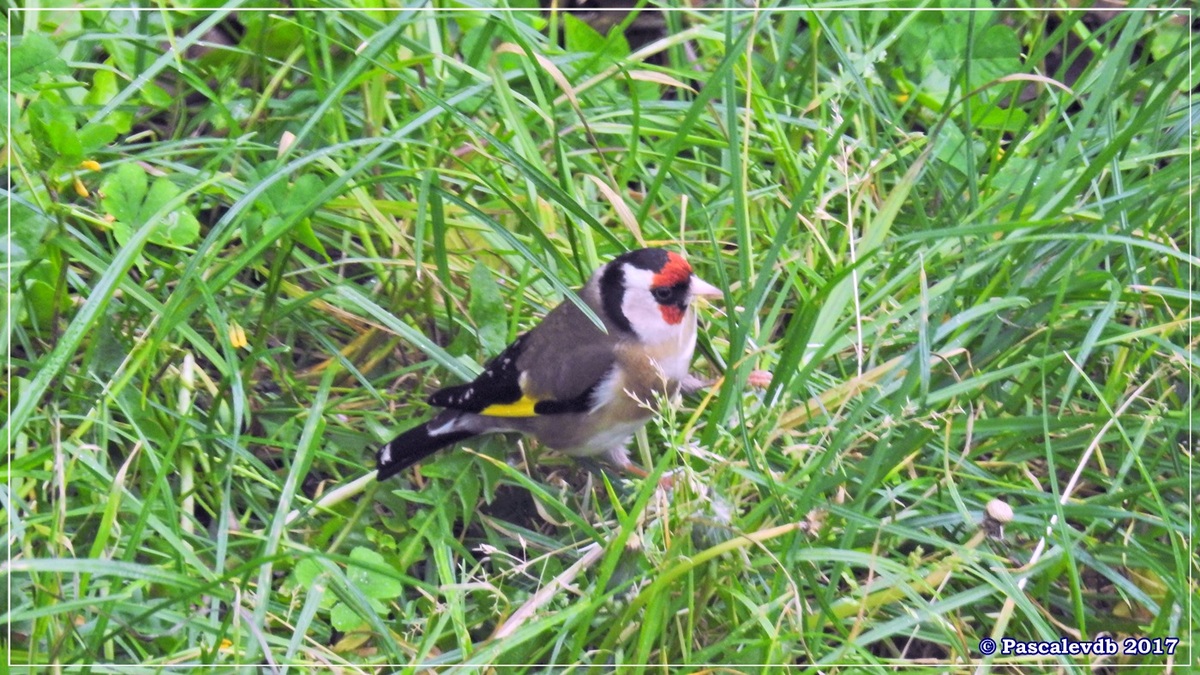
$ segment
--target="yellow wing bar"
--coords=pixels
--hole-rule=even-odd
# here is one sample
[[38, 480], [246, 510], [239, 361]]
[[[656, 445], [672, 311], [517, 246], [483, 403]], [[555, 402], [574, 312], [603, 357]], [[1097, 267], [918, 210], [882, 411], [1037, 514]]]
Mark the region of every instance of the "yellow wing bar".
[[483, 409], [479, 414], [486, 416], [501, 417], [533, 417], [538, 415], [535, 412], [534, 407], [539, 401], [527, 395], [523, 395], [520, 399], [512, 403], [498, 404], [491, 405]]

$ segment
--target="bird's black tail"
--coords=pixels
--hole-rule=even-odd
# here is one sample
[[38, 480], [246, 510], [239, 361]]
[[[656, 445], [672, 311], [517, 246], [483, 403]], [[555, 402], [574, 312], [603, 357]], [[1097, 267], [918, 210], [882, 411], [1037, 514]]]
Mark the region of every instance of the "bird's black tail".
[[447, 423], [436, 418], [402, 433], [380, 449], [377, 454], [377, 480], [382, 481], [395, 475], [426, 458], [438, 450], [476, 435], [475, 431], [455, 430], [453, 422]]

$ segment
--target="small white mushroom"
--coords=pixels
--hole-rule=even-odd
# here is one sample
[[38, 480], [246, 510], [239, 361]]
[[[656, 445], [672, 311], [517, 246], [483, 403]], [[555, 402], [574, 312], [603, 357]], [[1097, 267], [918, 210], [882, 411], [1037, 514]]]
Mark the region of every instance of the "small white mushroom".
[[1001, 499], [991, 499], [985, 507], [985, 513], [982, 525], [989, 536], [998, 539], [1004, 539], [1004, 525], [1013, 520], [1014, 512], [1011, 506]]
[[986, 510], [988, 517], [1002, 524], [1007, 523], [1012, 521], [1014, 514], [1012, 507], [1002, 500], [998, 499], [993, 499], [986, 504]]

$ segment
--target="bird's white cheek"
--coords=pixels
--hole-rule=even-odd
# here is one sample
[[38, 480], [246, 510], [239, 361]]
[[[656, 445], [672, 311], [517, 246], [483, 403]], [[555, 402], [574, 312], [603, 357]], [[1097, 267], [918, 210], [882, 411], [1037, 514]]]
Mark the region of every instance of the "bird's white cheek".
[[622, 304], [622, 310], [634, 331], [642, 342], [649, 344], [659, 343], [671, 339], [674, 333], [674, 327], [666, 322], [659, 306], [648, 293], [627, 293]]

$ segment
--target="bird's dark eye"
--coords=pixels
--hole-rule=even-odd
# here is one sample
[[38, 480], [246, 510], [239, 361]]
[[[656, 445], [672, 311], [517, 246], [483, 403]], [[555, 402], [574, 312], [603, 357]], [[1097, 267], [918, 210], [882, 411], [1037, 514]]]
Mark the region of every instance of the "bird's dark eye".
[[671, 300], [673, 293], [673, 289], [670, 287], [659, 287], [651, 289], [656, 300], [662, 304]]

